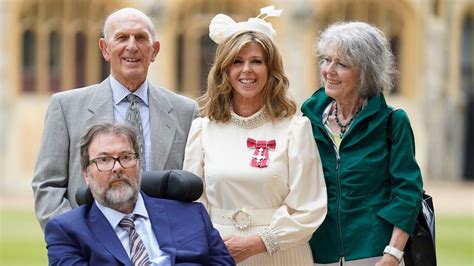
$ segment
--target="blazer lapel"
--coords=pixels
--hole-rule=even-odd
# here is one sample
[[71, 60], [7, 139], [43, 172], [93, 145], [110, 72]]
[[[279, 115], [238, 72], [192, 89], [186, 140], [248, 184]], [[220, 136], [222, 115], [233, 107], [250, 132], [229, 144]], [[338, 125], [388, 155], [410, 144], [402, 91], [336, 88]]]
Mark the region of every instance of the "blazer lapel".
[[150, 114], [151, 136], [151, 147], [152, 155], [151, 153], [152, 169], [155, 170], [163, 170], [167, 161], [168, 156], [170, 152], [175, 134], [177, 121], [169, 114], [172, 112], [173, 106], [161, 92], [150, 84], [149, 91], [149, 106]]
[[131, 262], [122, 244], [118, 238], [114, 230], [108, 221], [102, 213], [97, 207], [95, 203], [94, 203], [89, 213], [88, 219], [88, 223], [91, 230], [96, 236], [100, 243], [116, 258], [121, 262], [126, 265], [131, 265]]
[[99, 123], [104, 122], [108, 122], [113, 123], [115, 119], [113, 111], [113, 105], [112, 90], [110, 84], [109, 77], [99, 84], [99, 87], [95, 89], [88, 107], [88, 111], [89, 111], [86, 124], [88, 126]]
[[158, 203], [157, 200], [152, 199], [143, 193], [141, 193], [150, 219], [151, 224], [159, 245], [160, 250], [168, 254], [169, 254], [172, 265], [174, 265], [175, 261], [176, 249], [174, 246], [172, 236], [170, 222], [164, 206]]

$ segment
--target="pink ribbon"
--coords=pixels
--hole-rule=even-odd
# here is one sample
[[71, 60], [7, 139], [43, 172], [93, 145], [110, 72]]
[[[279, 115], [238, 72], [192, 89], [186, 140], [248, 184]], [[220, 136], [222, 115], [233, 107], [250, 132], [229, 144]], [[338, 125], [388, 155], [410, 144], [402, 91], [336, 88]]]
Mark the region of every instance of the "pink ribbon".
[[272, 149], [274, 150], [276, 146], [276, 142], [275, 140], [265, 141], [261, 140], [257, 141], [255, 139], [249, 138], [247, 140], [247, 147], [250, 148], [255, 148], [254, 154], [253, 154], [251, 162], [251, 166], [261, 168], [267, 167], [269, 162], [268, 149]]

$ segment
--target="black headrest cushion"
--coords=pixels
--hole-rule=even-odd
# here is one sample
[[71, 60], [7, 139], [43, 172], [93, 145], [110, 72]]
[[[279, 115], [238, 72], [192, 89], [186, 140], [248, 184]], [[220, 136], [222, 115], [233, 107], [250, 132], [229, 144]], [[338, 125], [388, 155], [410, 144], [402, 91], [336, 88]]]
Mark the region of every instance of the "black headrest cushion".
[[[182, 170], [163, 170], [159, 171], [142, 171], [141, 190], [149, 196], [154, 197], [188, 202], [197, 200], [203, 192], [203, 185], [201, 179], [197, 176], [189, 172]], [[86, 186], [81, 186], [76, 193], [76, 201], [78, 205], [86, 204], [91, 205], [94, 199], [88, 187]]]

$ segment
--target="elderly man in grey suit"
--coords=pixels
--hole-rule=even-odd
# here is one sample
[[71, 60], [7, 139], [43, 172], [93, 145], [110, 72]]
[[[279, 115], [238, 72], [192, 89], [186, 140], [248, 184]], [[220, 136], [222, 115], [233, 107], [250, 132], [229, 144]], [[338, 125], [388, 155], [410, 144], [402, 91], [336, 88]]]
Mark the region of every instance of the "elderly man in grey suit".
[[83, 183], [79, 154], [79, 141], [81, 132], [88, 126], [102, 122], [123, 123], [129, 122], [126, 117], [134, 108], [141, 132], [137, 132], [141, 139], [145, 170], [181, 169], [188, 133], [192, 120], [197, 116], [198, 110], [196, 102], [165, 89], [153, 86], [146, 79], [149, 65], [154, 61], [160, 49], [160, 42], [155, 39], [155, 28], [150, 18], [140, 11], [132, 8], [125, 8], [114, 12], [106, 18], [103, 31], [104, 37], [99, 40], [99, 46], [105, 60], [109, 62], [111, 69], [111, 75], [101, 83], [87, 87], [58, 93], [52, 96], [45, 119], [45, 127], [32, 183], [35, 201], [35, 209], [37, 218], [43, 228], [49, 218], [77, 207], [75, 196], [76, 191]]

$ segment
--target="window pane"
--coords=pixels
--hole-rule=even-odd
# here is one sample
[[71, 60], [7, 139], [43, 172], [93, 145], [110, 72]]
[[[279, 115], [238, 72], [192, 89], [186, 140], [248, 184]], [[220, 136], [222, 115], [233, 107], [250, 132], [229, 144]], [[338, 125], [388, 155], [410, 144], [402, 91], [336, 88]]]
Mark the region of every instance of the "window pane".
[[467, 97], [466, 118], [465, 148], [464, 152], [465, 156], [464, 163], [464, 178], [468, 180], [474, 180], [474, 157], [474, 47], [474, 23], [473, 14], [465, 18], [463, 25], [461, 45], [461, 88]]
[[36, 61], [36, 40], [35, 35], [32, 31], [28, 30], [23, 33], [22, 48], [22, 92], [32, 92], [36, 91], [36, 69], [35, 65]]
[[50, 91], [54, 93], [60, 91], [60, 70], [61, 54], [60, 35], [54, 31], [50, 33], [49, 40], [49, 75], [50, 73], [49, 85]]
[[87, 55], [86, 46], [86, 37], [84, 33], [80, 32], [79, 31], [76, 35], [75, 46], [75, 79], [76, 87], [82, 87], [86, 85], [85, 75], [86, 53]]

